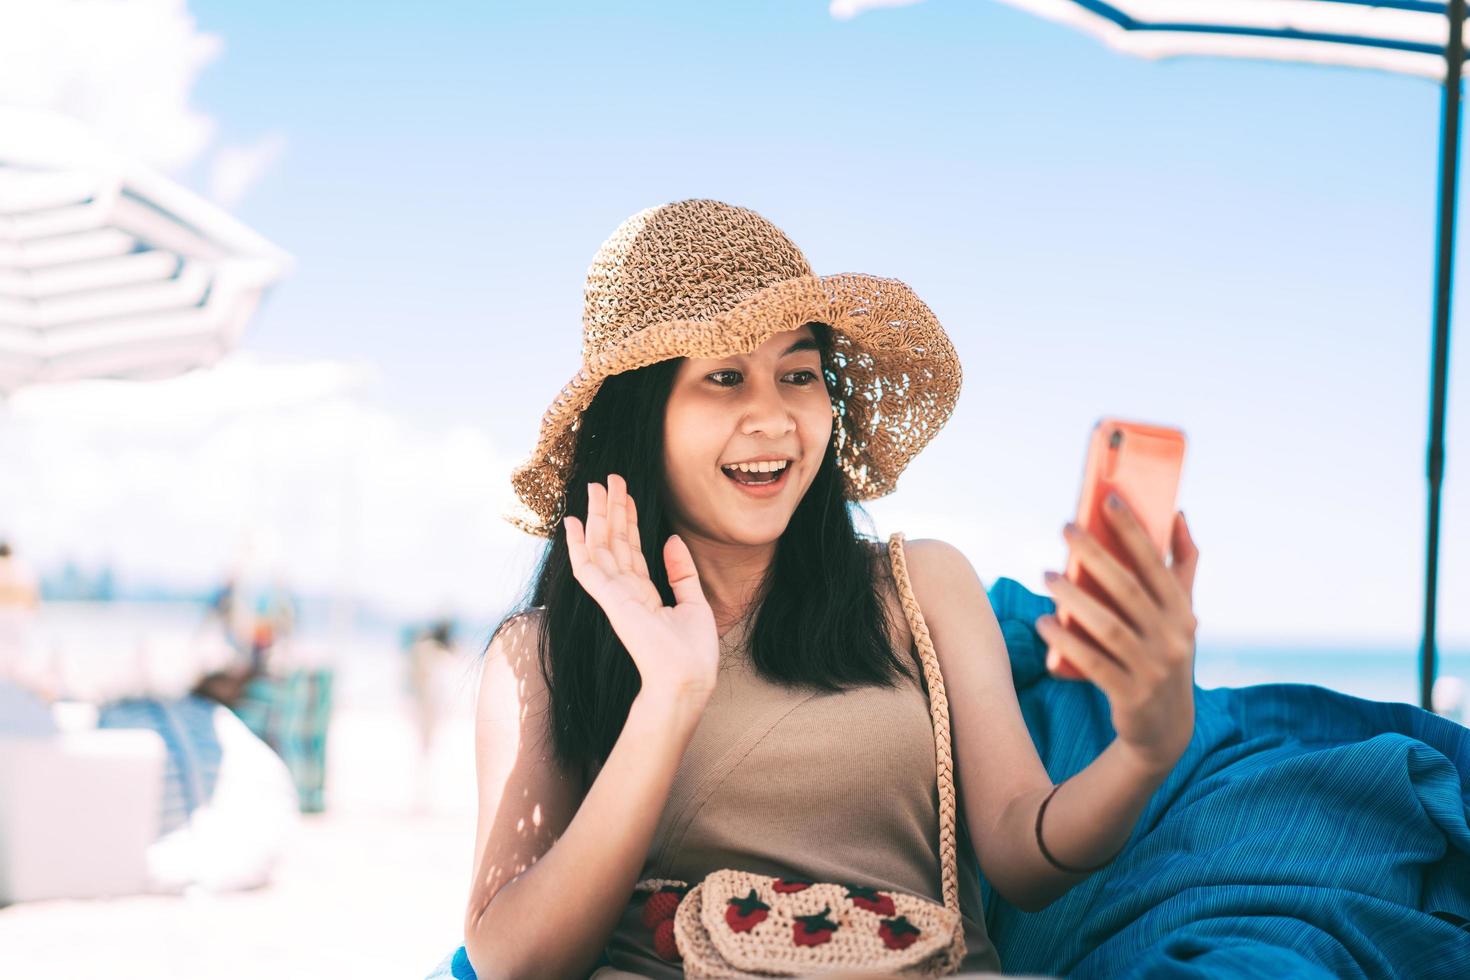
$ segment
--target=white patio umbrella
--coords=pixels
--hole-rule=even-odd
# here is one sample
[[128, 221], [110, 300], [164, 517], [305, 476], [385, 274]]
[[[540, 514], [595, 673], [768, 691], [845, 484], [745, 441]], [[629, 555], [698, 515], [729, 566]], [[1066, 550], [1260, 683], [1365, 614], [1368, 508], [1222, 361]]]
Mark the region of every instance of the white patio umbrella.
[[1466, 0], [1142, 0], [1002, 0], [1027, 11], [1090, 32], [1117, 50], [1151, 59], [1182, 55], [1207, 55], [1308, 62], [1378, 69], [1436, 79], [1443, 87], [1436, 266], [1427, 475], [1429, 483], [1424, 618], [1420, 658], [1421, 706], [1432, 711], [1436, 666], [1435, 625], [1441, 483], [1444, 466], [1444, 431], [1454, 230]]
[[0, 401], [22, 385], [90, 378], [163, 378], [213, 363], [232, 347], [265, 293], [290, 267], [290, 257], [219, 208], [151, 169], [122, 157], [79, 123], [56, 114], [0, 107]]

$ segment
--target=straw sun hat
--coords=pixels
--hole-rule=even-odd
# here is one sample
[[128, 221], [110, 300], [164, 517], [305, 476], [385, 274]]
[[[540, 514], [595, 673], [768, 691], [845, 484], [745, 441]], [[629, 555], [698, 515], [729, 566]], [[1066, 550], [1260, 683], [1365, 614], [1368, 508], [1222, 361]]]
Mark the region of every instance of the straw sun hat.
[[550, 538], [565, 509], [565, 482], [571, 470], [581, 416], [607, 377], [674, 357], [714, 358], [752, 351], [773, 335], [818, 320], [833, 329], [833, 352], [824, 368], [833, 392], [834, 448], [850, 501], [879, 498], [895, 490], [899, 474], [949, 419], [961, 385], [961, 369], [954, 348], [933, 312], [902, 281], [855, 273], [815, 276], [803, 254], [778, 228], [753, 211], [714, 200], [690, 199], [644, 209], [624, 221], [596, 252], [584, 284], [582, 365], [545, 412], [534, 453], [511, 473], [520, 506], [504, 518], [528, 533]]

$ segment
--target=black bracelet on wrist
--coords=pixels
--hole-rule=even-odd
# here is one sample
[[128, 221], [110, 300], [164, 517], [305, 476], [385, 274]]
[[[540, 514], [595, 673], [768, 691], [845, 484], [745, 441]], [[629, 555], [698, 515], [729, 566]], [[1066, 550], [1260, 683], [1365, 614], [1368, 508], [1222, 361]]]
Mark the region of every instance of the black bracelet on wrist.
[[1074, 874], [1089, 874], [1108, 866], [1114, 860], [1126, 849], [1126, 843], [1115, 853], [1101, 864], [1087, 868], [1074, 868], [1063, 864], [1055, 859], [1047, 849], [1043, 842], [1041, 833], [1042, 819], [1047, 806], [1051, 799], [1060, 788], [1062, 784], [1058, 782], [1039, 807], [1035, 827], [1036, 840], [1042, 854], [1053, 866], [1062, 871]]

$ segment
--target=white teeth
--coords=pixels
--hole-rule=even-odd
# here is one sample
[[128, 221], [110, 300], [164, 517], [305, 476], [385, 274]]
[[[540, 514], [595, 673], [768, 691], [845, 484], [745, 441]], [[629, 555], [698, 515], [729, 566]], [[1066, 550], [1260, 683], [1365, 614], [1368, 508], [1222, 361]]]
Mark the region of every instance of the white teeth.
[[750, 463], [727, 464], [724, 468], [738, 470], [745, 472], [776, 472], [785, 468], [789, 461], [782, 460], [778, 461], [765, 461]]

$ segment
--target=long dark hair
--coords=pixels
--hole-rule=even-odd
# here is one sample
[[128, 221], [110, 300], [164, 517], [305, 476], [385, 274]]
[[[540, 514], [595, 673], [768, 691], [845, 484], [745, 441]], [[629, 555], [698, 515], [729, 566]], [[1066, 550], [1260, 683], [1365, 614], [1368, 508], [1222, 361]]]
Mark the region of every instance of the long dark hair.
[[[858, 534], [850, 511], [863, 509], [846, 499], [832, 439], [812, 483], [778, 541], [772, 565], [756, 594], [761, 597], [750, 635], [751, 656], [758, 673], [771, 681], [835, 692], [861, 686], [895, 686], [897, 674], [916, 679], [911, 662], [895, 655], [889, 639], [891, 623], [877, 583], [887, 564], [873, 538]], [[549, 726], [556, 759], [567, 772], [580, 774], [585, 784], [610, 754], [641, 684], [638, 669], [595, 601], [573, 577], [563, 526], [559, 523], [534, 572], [528, 596], [497, 625], [495, 632], [533, 607], [544, 607], [539, 626], [540, 667], [549, 691]], [[607, 378], [582, 416], [566, 493], [567, 514], [586, 515], [588, 481], [605, 482], [609, 473], [620, 473], [637, 503], [639, 533], [650, 576], [667, 604], [674, 603], [661, 553], [672, 530], [662, 468], [664, 411], [681, 358], [674, 358]], [[831, 364], [831, 328], [824, 323], [810, 323], [821, 352], [829, 397], [839, 382]]]

